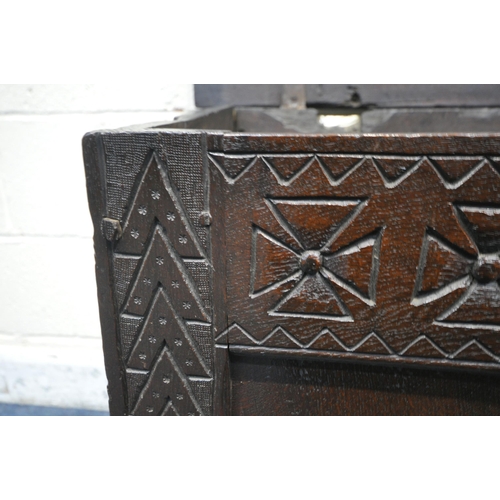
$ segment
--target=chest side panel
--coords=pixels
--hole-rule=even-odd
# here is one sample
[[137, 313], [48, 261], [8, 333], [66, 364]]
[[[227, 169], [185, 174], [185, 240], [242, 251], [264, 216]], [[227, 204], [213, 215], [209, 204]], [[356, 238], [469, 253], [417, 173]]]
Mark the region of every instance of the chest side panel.
[[[105, 168], [106, 212], [103, 228], [110, 242], [111, 276], [119, 334], [119, 349], [124, 381], [127, 413], [134, 415], [200, 415], [212, 413], [213, 391], [212, 274], [210, 236], [207, 220], [208, 188], [204, 150], [204, 135], [200, 133], [149, 132], [129, 134], [107, 134], [102, 137], [102, 151]], [[117, 227], [119, 234], [110, 230]]]

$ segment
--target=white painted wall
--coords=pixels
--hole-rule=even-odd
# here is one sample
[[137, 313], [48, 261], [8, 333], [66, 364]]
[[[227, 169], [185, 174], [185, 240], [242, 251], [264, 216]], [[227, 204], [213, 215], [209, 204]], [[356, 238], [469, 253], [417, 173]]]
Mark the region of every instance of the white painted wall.
[[91, 220], [88, 209], [80, 138], [88, 131], [159, 121], [169, 121], [183, 112], [194, 109], [193, 84], [143, 85], [51, 84], [5, 84], [0, 86], [0, 402], [35, 404], [94, 409], [107, 409], [106, 380], [104, 372], [96, 294]]

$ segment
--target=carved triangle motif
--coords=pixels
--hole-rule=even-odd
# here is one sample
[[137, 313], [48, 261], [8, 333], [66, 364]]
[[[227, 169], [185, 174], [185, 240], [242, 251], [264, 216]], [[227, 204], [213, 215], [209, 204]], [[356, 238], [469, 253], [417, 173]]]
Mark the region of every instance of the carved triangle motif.
[[310, 155], [305, 156], [285, 155], [287, 156], [275, 155], [271, 156], [267, 155], [263, 157], [271, 170], [281, 179], [285, 181], [288, 181], [308, 166], [312, 158]]
[[152, 302], [152, 306], [143, 323], [137, 339], [129, 357], [128, 366], [135, 369], [149, 370], [159, 351], [166, 345], [178, 364], [187, 376], [208, 376], [209, 372], [183, 320], [178, 316], [164, 290], [159, 288]]
[[318, 155], [318, 159], [323, 167], [326, 169], [330, 178], [338, 182], [354, 171], [355, 167], [359, 166], [364, 159], [364, 156], [355, 156], [351, 155], [347, 156], [339, 155]]
[[164, 168], [156, 154], [152, 154], [147, 163], [134, 196], [123, 226], [123, 235], [116, 247], [117, 252], [124, 251], [131, 254], [139, 254], [143, 253], [150, 235], [151, 227], [158, 223], [164, 228], [175, 251], [184, 258], [205, 258], [205, 253], [177, 194]]
[[398, 184], [398, 181], [402, 180], [411, 173], [418, 164], [421, 158], [409, 157], [393, 157], [377, 156], [372, 158], [384, 181], [388, 187]]
[[476, 244], [480, 252], [486, 254], [500, 251], [500, 207], [457, 204], [455, 210], [457, 217]]
[[436, 169], [444, 180], [451, 183], [457, 183], [468, 178], [481, 164], [483, 161], [483, 157], [431, 157], [430, 159]]
[[270, 207], [278, 218], [287, 228], [290, 234], [294, 236], [304, 249], [311, 250], [319, 250], [325, 247], [339, 229], [356, 214], [355, 210], [361, 205], [361, 200], [321, 199], [270, 199]]
[[352, 293], [369, 305], [374, 305], [376, 297], [376, 285], [378, 274], [380, 254], [380, 248], [383, 231], [378, 229], [374, 234], [366, 236], [350, 244], [331, 255], [325, 255], [324, 260], [324, 267], [334, 275], [334, 281], [339, 285]]
[[154, 366], [147, 382], [140, 394], [132, 413], [138, 415], [201, 415], [202, 412], [194, 397], [188, 380], [179, 368], [167, 347], [164, 347]]
[[209, 321], [208, 315], [205, 311], [200, 297], [185, 265], [175, 250], [161, 227], [157, 226], [154, 230], [153, 236], [131, 285], [128, 297], [125, 302], [124, 312], [137, 315], [144, 315], [153, 296], [160, 284], [175, 303], [183, 305], [181, 314], [183, 318], [192, 320]]
[[262, 229], [255, 227], [253, 232], [252, 245], [251, 280], [251, 296], [259, 294], [289, 278], [295, 272], [299, 270], [299, 256], [290, 248]]
[[474, 259], [465, 255], [464, 252], [457, 248], [443, 237], [433, 231], [428, 230], [425, 235], [415, 287], [415, 298], [414, 303], [418, 304], [423, 301], [430, 302], [450, 293], [459, 288], [468, 286], [470, 282], [468, 275], [471, 269]]
[[332, 316], [338, 320], [349, 321], [353, 320], [346, 307], [338, 296], [333, 287], [320, 273], [311, 276], [305, 276], [276, 306], [273, 310], [273, 314], [287, 316], [315, 317], [319, 318]]

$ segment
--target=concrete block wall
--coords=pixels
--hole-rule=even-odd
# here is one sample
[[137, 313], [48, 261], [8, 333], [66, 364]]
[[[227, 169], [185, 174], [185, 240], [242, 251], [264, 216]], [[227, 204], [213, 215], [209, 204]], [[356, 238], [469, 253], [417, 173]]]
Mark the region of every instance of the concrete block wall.
[[88, 131], [159, 121], [169, 121], [183, 112], [194, 110], [193, 84], [102, 85], [94, 84], [5, 84], [0, 86], [0, 380], [0, 402], [98, 409], [107, 409], [106, 381], [104, 372], [96, 294], [91, 220], [88, 209], [80, 138]]

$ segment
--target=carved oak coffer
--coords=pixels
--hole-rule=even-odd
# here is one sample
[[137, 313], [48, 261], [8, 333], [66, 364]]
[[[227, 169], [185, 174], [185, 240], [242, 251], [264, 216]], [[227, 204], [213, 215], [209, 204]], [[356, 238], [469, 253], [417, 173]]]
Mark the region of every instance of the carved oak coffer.
[[237, 111], [229, 109], [166, 125], [90, 133], [83, 140], [90, 206], [94, 225], [100, 313], [112, 415], [317, 414], [499, 414], [500, 401], [500, 134], [324, 134], [233, 132]]

